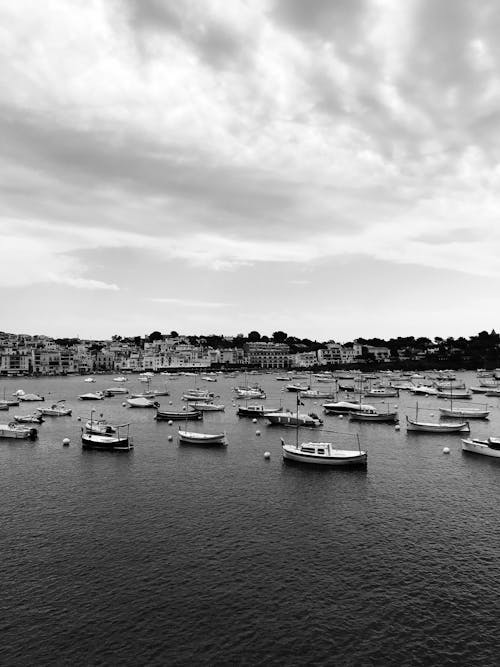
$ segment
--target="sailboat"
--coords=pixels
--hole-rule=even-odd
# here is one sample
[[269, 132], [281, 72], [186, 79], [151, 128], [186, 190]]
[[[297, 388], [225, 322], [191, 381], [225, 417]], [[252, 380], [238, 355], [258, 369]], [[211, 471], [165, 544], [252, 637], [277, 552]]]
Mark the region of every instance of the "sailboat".
[[442, 422], [429, 422], [419, 421], [418, 416], [419, 411], [418, 402], [416, 405], [416, 414], [415, 419], [411, 419], [406, 415], [406, 424], [407, 431], [434, 433], [439, 433], [441, 434], [445, 433], [468, 432], [470, 431], [470, 427], [468, 421]]
[[440, 416], [446, 418], [451, 417], [473, 419], [487, 419], [489, 416], [489, 410], [487, 410], [487, 404], [482, 404], [482, 408], [468, 407], [453, 407], [453, 388], [450, 392], [450, 408], [439, 408]]

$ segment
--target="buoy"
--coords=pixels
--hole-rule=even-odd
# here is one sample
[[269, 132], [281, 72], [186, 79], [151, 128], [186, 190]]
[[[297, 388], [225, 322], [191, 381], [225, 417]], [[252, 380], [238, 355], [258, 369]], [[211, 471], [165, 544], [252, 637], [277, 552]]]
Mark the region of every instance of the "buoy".
[[169, 426], [172, 426], [173, 422], [172, 420], [168, 420], [168, 422], [167, 422]]
[[63, 446], [69, 446], [70, 442], [70, 439], [66, 437], [67, 438], [64, 438], [62, 442]]
[[252, 423], [256, 424], [257, 423], [257, 419], [255, 417], [253, 420], [252, 418]]
[[169, 435], [167, 438], [168, 441], [172, 441], [173, 437], [172, 439], [172, 435]]
[[169, 405], [172, 405], [174, 403], [171, 401], [169, 401]]
[[256, 432], [256, 436], [260, 436], [261, 434], [260, 430], [257, 430]]
[[450, 453], [450, 449], [448, 447], [444, 447], [443, 449], [443, 453], [445, 454], [449, 454]]
[[433, 417], [434, 417], [434, 413], [431, 413], [430, 416]]
[[394, 407], [396, 410], [398, 408], [398, 404], [395, 404]]
[[126, 403], [124, 402], [122, 402], [122, 406], [125, 407], [126, 407]]
[[77, 420], [79, 423], [81, 421], [81, 417], [78, 417]]
[[396, 425], [395, 426], [395, 430], [398, 431], [400, 430], [400, 425], [398, 424]]
[[264, 458], [268, 460], [269, 460], [271, 456], [270, 452], [266, 451], [264, 454]]
[[339, 419], [343, 419], [343, 415], [341, 414], [339, 414], [338, 417]]

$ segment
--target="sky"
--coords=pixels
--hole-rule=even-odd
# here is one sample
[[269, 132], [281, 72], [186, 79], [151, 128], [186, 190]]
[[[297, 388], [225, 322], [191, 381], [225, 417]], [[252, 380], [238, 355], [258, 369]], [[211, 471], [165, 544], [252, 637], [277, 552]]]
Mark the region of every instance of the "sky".
[[492, 0], [112, 0], [10, 0], [0, 3], [0, 305], [0, 330], [86, 338], [143, 335], [152, 331], [233, 335], [254, 330], [270, 335], [277, 330], [316, 340], [348, 341], [357, 337], [466, 336], [500, 327], [500, 5]]

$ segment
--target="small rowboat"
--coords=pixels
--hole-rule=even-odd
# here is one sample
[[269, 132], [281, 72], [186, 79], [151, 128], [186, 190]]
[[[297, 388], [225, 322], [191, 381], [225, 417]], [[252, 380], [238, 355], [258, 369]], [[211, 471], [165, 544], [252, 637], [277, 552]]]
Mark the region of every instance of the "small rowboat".
[[179, 441], [186, 444], [207, 445], [225, 445], [225, 433], [213, 434], [183, 431], [179, 430]]

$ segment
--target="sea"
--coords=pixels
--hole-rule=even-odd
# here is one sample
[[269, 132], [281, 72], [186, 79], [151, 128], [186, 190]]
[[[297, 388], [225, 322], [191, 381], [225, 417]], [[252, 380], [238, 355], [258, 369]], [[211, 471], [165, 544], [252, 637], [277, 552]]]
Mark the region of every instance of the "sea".
[[[295, 430], [237, 417], [233, 386], [257, 381], [267, 392], [266, 405], [296, 407], [296, 398], [271, 374], [240, 376], [236, 378], [220, 377], [210, 384], [197, 377], [153, 377], [152, 387], [167, 386], [171, 396], [159, 398], [162, 408], [182, 407], [181, 393], [197, 386], [214, 392], [226, 411], [206, 413], [203, 423], [189, 422], [189, 430], [227, 433], [227, 447], [213, 448], [179, 444], [177, 430], [185, 424], [154, 421], [154, 410], [126, 408], [122, 395], [91, 404], [77, 399], [80, 394], [117, 385], [112, 375], [96, 375], [96, 383], [86, 384], [81, 377], [0, 379], [0, 392], [9, 397], [18, 389], [43, 395], [47, 406], [64, 398], [73, 416], [44, 419], [37, 441], [0, 440], [0, 534], [1, 538], [0, 661], [2, 665], [183, 665], [491, 666], [500, 664], [500, 461], [461, 451], [461, 434], [441, 435], [406, 433], [405, 415], [415, 416], [416, 398], [406, 392], [385, 401], [398, 406], [402, 426], [350, 422], [345, 418], [322, 415], [321, 401], [307, 401], [305, 409], [324, 416], [324, 428]], [[350, 443], [356, 433], [368, 455], [367, 469], [321, 468], [282, 461], [280, 438]], [[135, 446], [131, 452], [82, 451], [80, 433], [92, 407], [112, 423], [129, 423]], [[490, 420], [470, 422], [473, 437], [500, 435], [500, 399], [475, 396], [474, 401], [491, 405]], [[0, 422], [7, 423], [14, 414], [26, 414], [42, 404], [30, 403], [0, 413]], [[420, 396], [418, 406], [436, 417], [444, 401]], [[125, 386], [138, 393], [146, 387], [132, 374]], [[479, 384], [474, 372], [457, 374], [468, 386]]]

